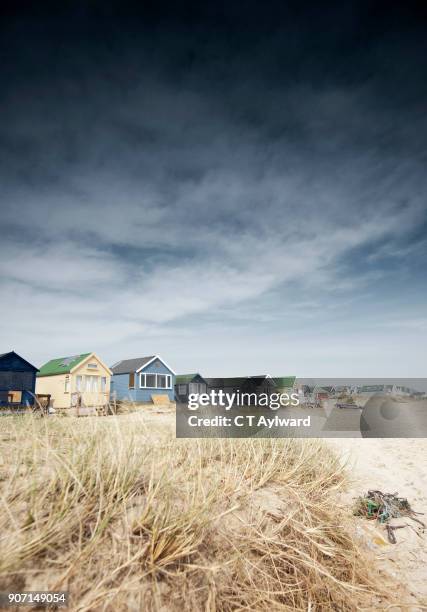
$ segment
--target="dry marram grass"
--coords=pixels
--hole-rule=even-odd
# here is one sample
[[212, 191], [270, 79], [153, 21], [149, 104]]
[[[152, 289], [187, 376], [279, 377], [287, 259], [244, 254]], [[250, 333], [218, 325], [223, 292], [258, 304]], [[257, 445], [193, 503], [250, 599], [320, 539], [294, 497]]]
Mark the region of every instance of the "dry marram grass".
[[382, 606], [388, 600], [377, 575], [367, 563], [346, 528], [336, 500], [344, 480], [343, 471], [333, 453], [318, 440], [175, 440], [171, 429], [147, 428], [137, 415], [97, 419], [65, 419], [3, 418], [1, 424], [1, 448], [2, 462], [0, 528], [0, 590], [25, 589], [69, 590], [72, 610], [198, 610], [349, 610]]

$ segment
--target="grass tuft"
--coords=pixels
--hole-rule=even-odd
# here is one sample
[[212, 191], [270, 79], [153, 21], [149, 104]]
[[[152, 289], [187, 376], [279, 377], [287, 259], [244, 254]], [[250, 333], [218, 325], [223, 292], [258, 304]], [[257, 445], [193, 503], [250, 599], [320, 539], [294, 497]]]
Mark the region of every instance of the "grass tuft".
[[171, 429], [147, 428], [140, 414], [100, 419], [37, 419], [30, 417], [2, 418], [0, 448], [3, 458], [0, 505], [0, 586], [2, 590], [69, 590], [72, 610], [176, 610], [182, 611], [247, 610], [338, 610], [375, 609], [389, 600], [378, 573], [357, 546], [346, 526], [346, 517], [337, 502], [346, 478], [337, 457], [319, 440], [175, 440]]

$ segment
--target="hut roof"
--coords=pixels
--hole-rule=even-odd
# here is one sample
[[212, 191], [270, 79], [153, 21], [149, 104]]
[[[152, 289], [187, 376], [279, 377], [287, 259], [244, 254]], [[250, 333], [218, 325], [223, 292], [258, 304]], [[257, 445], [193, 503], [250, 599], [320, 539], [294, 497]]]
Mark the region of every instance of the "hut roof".
[[90, 355], [92, 353], [85, 353], [83, 354], [70, 356], [53, 359], [44, 364], [40, 369], [37, 375], [39, 377], [57, 375], [61, 374], [68, 373], [77, 365]]
[[123, 360], [120, 361], [111, 367], [113, 374], [126, 374], [136, 372], [155, 358], [156, 357], [152, 355], [148, 356]]
[[176, 383], [179, 384], [183, 384], [191, 382], [197, 377], [204, 378], [198, 373], [193, 373], [189, 374], [181, 374], [176, 376]]

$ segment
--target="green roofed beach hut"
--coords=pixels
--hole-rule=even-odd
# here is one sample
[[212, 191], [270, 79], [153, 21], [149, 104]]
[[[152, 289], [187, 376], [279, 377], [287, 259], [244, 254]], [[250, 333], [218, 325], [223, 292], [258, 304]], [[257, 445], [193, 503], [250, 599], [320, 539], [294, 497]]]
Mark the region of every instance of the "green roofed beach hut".
[[68, 408], [78, 406], [102, 406], [109, 402], [111, 371], [95, 353], [84, 353], [65, 357], [52, 359], [43, 365], [37, 375], [36, 384], [36, 394], [51, 395], [51, 405], [55, 408]]
[[189, 394], [199, 394], [206, 393], [207, 389], [207, 384], [205, 379], [198, 373], [193, 373], [189, 374], [176, 375], [175, 392], [176, 402], [187, 402]]

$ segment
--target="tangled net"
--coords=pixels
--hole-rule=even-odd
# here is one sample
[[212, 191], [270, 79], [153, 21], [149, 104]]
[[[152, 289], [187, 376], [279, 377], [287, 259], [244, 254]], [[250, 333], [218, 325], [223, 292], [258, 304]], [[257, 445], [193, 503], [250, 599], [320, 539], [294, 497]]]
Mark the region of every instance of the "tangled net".
[[[365, 496], [362, 496], [357, 499], [354, 514], [357, 516], [362, 516], [368, 519], [375, 519], [382, 524], [386, 523], [393, 518], [408, 517], [415, 521], [425, 528], [425, 524], [415, 516], [423, 513], [416, 512], [411, 508], [410, 504], [406, 498], [398, 497], [398, 493], [384, 493], [378, 490], [369, 490]], [[394, 534], [394, 530], [403, 528], [407, 525], [392, 526], [387, 524], [386, 527], [389, 541], [396, 544], [396, 539]]]

